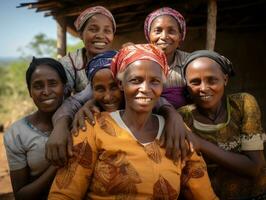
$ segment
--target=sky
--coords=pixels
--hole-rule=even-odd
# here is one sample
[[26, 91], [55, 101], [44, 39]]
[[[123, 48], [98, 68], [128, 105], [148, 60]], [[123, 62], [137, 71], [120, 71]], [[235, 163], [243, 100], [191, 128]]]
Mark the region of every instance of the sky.
[[[17, 49], [21, 48], [26, 51], [25, 47], [34, 37], [36, 35], [40, 33], [46, 33], [47, 37], [56, 39], [56, 23], [53, 17], [44, 17], [44, 12], [35, 12], [35, 9], [28, 9], [27, 7], [17, 8], [15, 7], [21, 4], [20, 3], [30, 2], [34, 2], [37, 0], [1, 0], [0, 5], [0, 57], [17, 57], [21, 55], [21, 52]], [[73, 38], [69, 39], [73, 42]]]

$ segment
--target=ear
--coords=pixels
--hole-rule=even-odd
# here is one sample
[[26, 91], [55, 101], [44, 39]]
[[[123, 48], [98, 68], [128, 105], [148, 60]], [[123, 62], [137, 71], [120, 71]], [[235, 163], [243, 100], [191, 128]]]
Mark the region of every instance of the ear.
[[123, 87], [122, 82], [121, 80], [118, 80], [118, 86], [121, 91], [123, 91]]
[[224, 80], [224, 85], [226, 88], [229, 78], [227, 74], [226, 73]]

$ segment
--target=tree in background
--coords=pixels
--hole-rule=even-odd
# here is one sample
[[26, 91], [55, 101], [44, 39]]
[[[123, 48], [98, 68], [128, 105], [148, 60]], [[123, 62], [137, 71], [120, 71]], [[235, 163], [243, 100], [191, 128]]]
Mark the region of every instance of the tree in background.
[[[19, 50], [21, 53], [20, 59], [14, 61], [8, 62], [0, 62], [0, 121], [0, 127], [2, 123], [6, 129], [11, 123], [17, 120], [21, 117], [32, 112], [35, 108], [30, 97], [26, 86], [25, 75], [26, 71], [31, 60], [32, 56], [41, 57], [45, 56], [50, 57], [56, 58], [56, 40], [48, 37], [45, 34], [41, 33], [34, 36], [31, 42], [24, 47]], [[83, 46], [82, 42], [79, 42], [75, 44], [68, 45], [68, 51], [72, 51]]]

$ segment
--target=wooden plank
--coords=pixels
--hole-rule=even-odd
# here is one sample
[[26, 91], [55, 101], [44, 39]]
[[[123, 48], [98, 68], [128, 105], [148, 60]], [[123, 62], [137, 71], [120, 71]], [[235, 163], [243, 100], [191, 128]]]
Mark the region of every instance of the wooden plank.
[[65, 18], [58, 18], [56, 19], [57, 25], [57, 57], [60, 58], [66, 55], [66, 22]]
[[216, 34], [216, 30], [217, 12], [217, 0], [209, 0], [208, 3], [208, 9], [207, 26], [207, 31], [206, 44], [206, 48], [207, 50], [211, 50], [213, 51], [215, 46]]

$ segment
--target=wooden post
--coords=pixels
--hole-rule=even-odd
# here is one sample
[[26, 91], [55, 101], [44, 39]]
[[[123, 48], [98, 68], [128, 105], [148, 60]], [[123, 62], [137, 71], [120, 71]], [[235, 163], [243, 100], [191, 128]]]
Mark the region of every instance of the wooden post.
[[213, 51], [215, 46], [216, 34], [216, 29], [217, 11], [217, 0], [208, 0], [208, 9], [207, 26], [207, 31], [206, 44], [206, 48], [207, 50], [211, 50]]
[[64, 18], [56, 18], [57, 26], [57, 58], [60, 58], [66, 55], [66, 22]]

